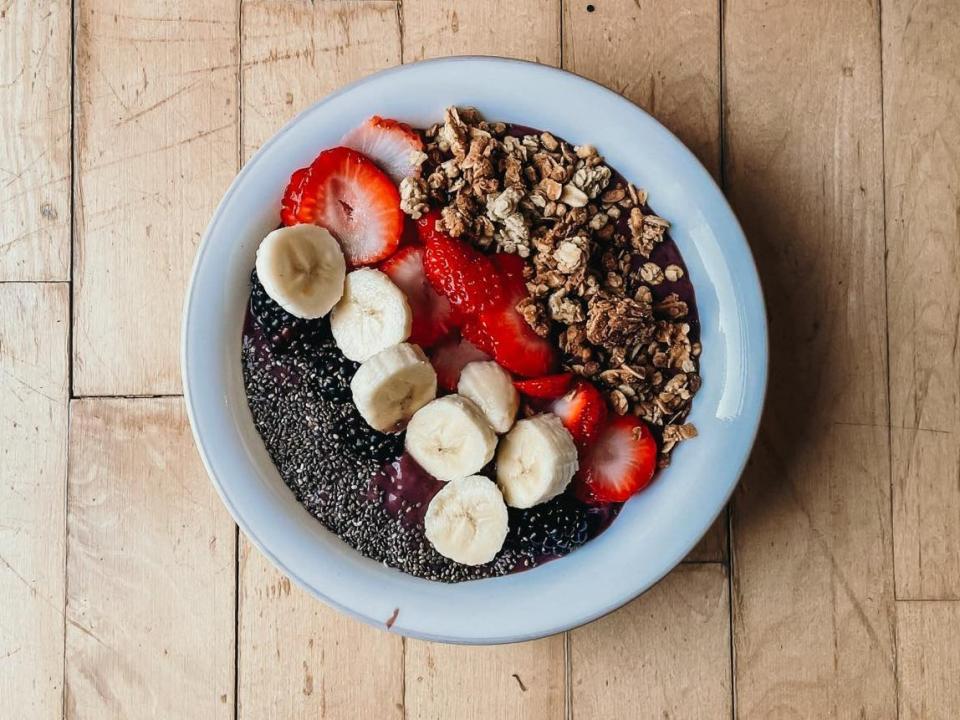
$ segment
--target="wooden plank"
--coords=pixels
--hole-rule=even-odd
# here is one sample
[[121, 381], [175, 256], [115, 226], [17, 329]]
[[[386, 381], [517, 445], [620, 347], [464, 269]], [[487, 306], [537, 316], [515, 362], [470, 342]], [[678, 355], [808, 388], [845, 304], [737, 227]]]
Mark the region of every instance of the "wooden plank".
[[[607, 0], [601, 3], [564, 2], [563, 47], [564, 68], [593, 79], [620, 93], [653, 115], [689, 146], [715, 177], [720, 177], [720, 27], [719, 4], [714, 0], [691, 0], [681, 3], [664, 3], [657, 0]], [[651, 188], [653, 202], [656, 198], [656, 188]]]
[[[413, 641], [406, 642], [406, 711], [408, 716], [420, 718], [473, 717], [534, 718], [561, 718], [564, 712], [565, 666], [562, 635], [536, 642], [483, 648], [452, 647]], [[486, 54], [520, 58], [556, 65], [560, 62], [560, 9], [557, 0], [502, 0], [480, 4], [471, 0], [403, 0], [401, 7], [403, 23], [403, 57], [406, 62], [453, 54]]]
[[215, 0], [199, 3], [183, 0], [77, 0], [76, 102], [76, 214], [74, 388], [77, 395], [166, 394], [180, 392], [179, 342], [182, 300], [195, 249], [218, 200], [237, 170], [237, 0]]
[[531, 60], [550, 65], [560, 65], [560, 3], [556, 0], [496, 0], [488, 2], [477, 2], [473, 0], [403, 0], [401, 4], [403, 23], [403, 58], [405, 62], [449, 55], [494, 55]]
[[[563, 3], [563, 67], [592, 79], [620, 93], [652, 114], [681, 138], [697, 155], [715, 177], [719, 177], [720, 140], [719, 63], [719, 5], [713, 0], [700, 0], [669, 6], [649, 0], [613, 0], [592, 5], [593, 11], [587, 11], [587, 3]], [[726, 556], [727, 521], [725, 512], [688, 557], [689, 561], [723, 561]]]
[[879, 18], [877, 4], [823, 1], [801, 4], [743, 0], [725, 7], [725, 173], [727, 190], [753, 248], [766, 286], [771, 338], [771, 373], [765, 418], [753, 459], [735, 497], [733, 532], [735, 680], [739, 718], [890, 718], [896, 715], [889, 456], [887, 413]]
[[71, 4], [69, 0], [11, 0], [0, 6], [0, 280], [65, 280], [69, 278], [70, 246], [70, 201], [71, 45]]
[[207, 477], [195, 449], [181, 399], [91, 399], [72, 402], [69, 462], [65, 717], [70, 718], [129, 718], [133, 717], [226, 719], [234, 717], [235, 609], [235, 527]]
[[66, 448], [68, 405], [68, 360], [69, 287], [64, 284], [0, 284], [0, 491], [0, 694], [3, 704], [0, 715], [45, 720], [62, 717], [63, 633], [65, 535], [64, 498], [66, 483]]
[[[620, 93], [653, 115], [682, 139], [696, 154], [714, 176], [719, 177], [720, 140], [719, 95], [719, 5], [712, 0], [701, 0], [669, 6], [649, 0], [614, 0], [589, 6], [585, 3], [564, 3], [563, 67], [599, 82]], [[693, 561], [722, 561], [726, 555], [726, 516], [725, 512], [687, 559]]]
[[886, 179], [891, 417], [893, 436], [894, 541], [898, 598], [960, 599], [960, 444], [960, 356], [957, 352], [960, 311], [960, 93], [960, 5], [950, 0], [922, 3], [894, 0], [883, 5]]
[[449, 718], [494, 718], [506, 720], [562, 720], [565, 711], [564, 638], [562, 634], [541, 640], [512, 645], [465, 648], [457, 646], [411, 640], [406, 642], [406, 702], [407, 718], [419, 720], [445, 720]]
[[[239, 570], [239, 649], [238, 718], [335, 718], [358, 717], [403, 718], [403, 643], [400, 637], [363, 625], [315, 600], [278, 571], [243, 538]], [[310, 103], [342, 85], [378, 69], [400, 62], [400, 34], [395, 3], [380, 0], [278, 3], [268, 0], [247, 0], [242, 9], [243, 100], [242, 147], [247, 158], [286, 121]]]
[[729, 612], [729, 585], [726, 568], [718, 563], [696, 565], [681, 565], [646, 594], [605, 618], [570, 633], [572, 673], [572, 716], [580, 720], [621, 717], [714, 719], [731, 717], [732, 708]]
[[242, 15], [243, 158], [247, 159], [286, 122], [298, 112], [339, 87], [381, 69], [398, 64], [400, 60], [400, 36], [396, 3], [392, 0], [326, 0], [320, 3], [301, 2], [279, 3], [268, 0], [244, 0]]
[[953, 720], [960, 712], [960, 653], [960, 603], [956, 602], [897, 602], [897, 628], [899, 707], [899, 720]]
[[375, 718], [403, 720], [403, 640], [398, 636], [363, 624], [326, 606], [295, 585], [244, 538], [242, 542], [239, 571], [238, 682], [237, 718]]

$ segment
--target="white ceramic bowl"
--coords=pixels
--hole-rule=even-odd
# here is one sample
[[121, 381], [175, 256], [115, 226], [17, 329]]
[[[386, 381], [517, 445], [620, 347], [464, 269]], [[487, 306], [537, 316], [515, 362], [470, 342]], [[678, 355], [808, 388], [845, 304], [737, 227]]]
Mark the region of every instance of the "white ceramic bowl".
[[[617, 94], [578, 76], [536, 64], [492, 58], [459, 57], [408, 65], [375, 74], [326, 97], [282, 128], [243, 168], [218, 206], [199, 249], [185, 307], [182, 359], [185, 398], [197, 443], [214, 485], [244, 533], [285, 573], [322, 600], [382, 629], [396, 612], [392, 632], [446, 642], [495, 643], [532, 639], [575, 627], [612, 611], [652, 586], [689, 552], [724, 507], [747, 460], [759, 422], [767, 375], [767, 341], [764, 305], [754, 263], [739, 224], [714, 181], [684, 145], [654, 119]], [[274, 468], [255, 429], [245, 398], [240, 361], [241, 331], [257, 244], [279, 221], [279, 203], [290, 174], [371, 114], [393, 117], [423, 128], [436, 121], [449, 104], [477, 106], [486, 117], [546, 129], [574, 143], [593, 143], [622, 174], [650, 192], [652, 207], [673, 223], [672, 234], [686, 261], [697, 295], [702, 326], [702, 386], [690, 414], [701, 435], [677, 449], [671, 466], [646, 490], [630, 500], [608, 531], [567, 557], [515, 575], [451, 585], [415, 578], [362, 557], [300, 507]]]

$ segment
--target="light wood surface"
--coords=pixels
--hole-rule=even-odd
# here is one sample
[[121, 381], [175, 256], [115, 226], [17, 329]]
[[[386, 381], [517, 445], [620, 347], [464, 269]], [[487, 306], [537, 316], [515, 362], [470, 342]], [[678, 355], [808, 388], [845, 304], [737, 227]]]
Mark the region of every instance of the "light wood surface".
[[[65, 538], [64, 505], [67, 459], [69, 287], [65, 284], [30, 284], [0, 284], [0, 698], [12, 699], [21, 716], [45, 720], [60, 717], [63, 676], [63, 625]], [[0, 718], [9, 708], [9, 699], [0, 703]]]
[[[950, 0], [861, 2], [574, 0], [134, 0], [0, 1], [0, 718], [52, 718], [575, 718], [788, 718], [951, 719], [960, 716], [960, 362], [956, 351], [960, 289], [960, 6]], [[649, 593], [588, 627], [534, 643], [470, 649], [406, 640], [343, 617], [298, 589], [238, 535], [196, 456], [180, 398], [180, 388], [178, 356], [180, 307], [193, 255], [213, 207], [242, 162], [300, 109], [350, 80], [403, 61], [466, 53], [509, 55], [564, 67], [604, 83], [647, 109], [687, 143], [724, 187], [748, 234], [768, 296], [772, 360], [768, 407], [758, 445], [727, 518], [725, 514], [689, 559]]]
[[886, 164], [890, 369], [895, 548], [897, 597], [907, 599], [960, 599], [960, 355], [957, 350], [960, 333], [960, 63], [960, 4], [949, 0], [918, 4], [899, 0], [884, 4], [884, 103], [886, 123]]
[[501, 718], [505, 720], [562, 720], [565, 716], [565, 642], [562, 634], [540, 640], [514, 645], [477, 648], [467, 652], [462, 647], [411, 640], [406, 641], [405, 685], [406, 717], [421, 720], [445, 720], [449, 718]]
[[180, 393], [179, 342], [183, 292], [200, 236], [219, 198], [238, 169], [237, 132], [237, 8], [235, 0], [165, 0], [76, 0], [76, 39], [74, 305], [74, 390], [77, 395], [146, 395]]
[[71, 143], [71, 0], [11, 0], [0, 4], [0, 231], [0, 280], [47, 281], [70, 279]]
[[235, 538], [234, 524], [204, 474], [180, 398], [128, 400], [92, 398], [72, 401], [68, 489], [65, 717], [71, 720], [144, 717], [216, 720], [234, 718]]
[[655, 718], [701, 718], [705, 720], [730, 717], [732, 705], [732, 684], [730, 654], [729, 586], [726, 568], [719, 563], [683, 564], [652, 590], [616, 613], [571, 633], [571, 708], [573, 717], [591, 719], [633, 716]]
[[734, 641], [738, 716], [742, 718], [887, 718], [896, 716], [893, 583], [887, 402], [880, 48], [876, 5], [833, 1], [772, 6], [760, 0], [731, 3], [725, 17], [725, 179], [728, 194], [752, 243], [766, 287], [771, 336], [771, 369], [766, 415], [752, 463], [739, 488], [733, 510]]
[[956, 717], [960, 702], [960, 641], [960, 604], [955, 602], [919, 601], [906, 601], [898, 604], [897, 632], [898, 636], [899, 688], [899, 720], [949, 720]]

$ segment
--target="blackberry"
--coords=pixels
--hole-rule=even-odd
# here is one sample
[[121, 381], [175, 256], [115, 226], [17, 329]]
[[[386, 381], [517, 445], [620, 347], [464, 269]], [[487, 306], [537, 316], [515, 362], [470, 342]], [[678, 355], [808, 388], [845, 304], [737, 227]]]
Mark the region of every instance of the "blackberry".
[[590, 507], [571, 496], [564, 494], [546, 503], [516, 513], [510, 522], [514, 544], [523, 550], [529, 552], [535, 557], [558, 557], [568, 554], [589, 540], [592, 535], [592, 520]]
[[[305, 361], [311, 369], [308, 381], [311, 389], [318, 397], [337, 402], [347, 402], [352, 400], [350, 382], [360, 364], [346, 358], [336, 345], [328, 329], [325, 335], [322, 328], [302, 341], [294, 343], [294, 352], [303, 352]], [[301, 342], [305, 348], [300, 349]]]
[[361, 416], [352, 401], [340, 404], [340, 413], [342, 420], [335, 429], [331, 431], [329, 438], [334, 444], [347, 448], [362, 458], [386, 463], [394, 460], [403, 453], [403, 436], [399, 434], [390, 434], [382, 433], [371, 428]]
[[262, 328], [265, 335], [274, 346], [284, 345], [299, 336], [308, 321], [297, 317], [287, 312], [267, 294], [254, 269], [251, 275], [251, 286], [250, 305], [252, 314], [257, 322]]

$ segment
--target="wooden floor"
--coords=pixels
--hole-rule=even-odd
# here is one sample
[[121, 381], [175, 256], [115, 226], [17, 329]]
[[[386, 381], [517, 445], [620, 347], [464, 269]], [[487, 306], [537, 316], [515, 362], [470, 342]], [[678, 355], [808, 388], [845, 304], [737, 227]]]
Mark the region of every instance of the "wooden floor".
[[[526, 720], [609, 718], [960, 718], [960, 1], [942, 0], [464, 0], [0, 0], [0, 719], [522, 718]], [[304, 595], [239, 536], [198, 461], [179, 394], [178, 337], [184, 287], [201, 234], [220, 196], [244, 160], [298, 110], [344, 83], [384, 67], [440, 54], [505, 54], [557, 65], [598, 80], [648, 109], [689, 144], [722, 184], [745, 227], [765, 284], [771, 323], [772, 370], [766, 415], [756, 450], [728, 514], [694, 555], [645, 596], [601, 621], [567, 634], [521, 645], [470, 649], [409, 641], [350, 621]]]

